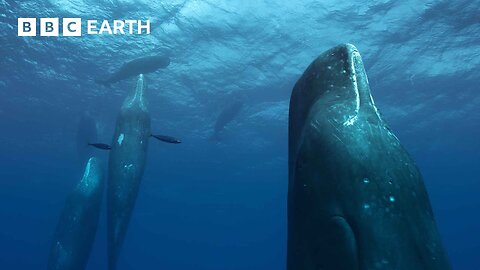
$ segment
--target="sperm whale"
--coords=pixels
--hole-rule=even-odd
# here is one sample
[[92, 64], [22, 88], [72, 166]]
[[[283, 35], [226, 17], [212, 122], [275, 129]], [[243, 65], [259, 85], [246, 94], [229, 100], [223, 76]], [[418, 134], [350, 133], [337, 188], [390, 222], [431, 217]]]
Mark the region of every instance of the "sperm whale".
[[85, 269], [88, 261], [96, 233], [99, 219], [104, 187], [104, 179], [102, 170], [98, 160], [92, 157], [87, 161], [83, 177], [68, 198], [62, 211], [54, 234], [48, 262], [48, 270], [81, 270]]
[[140, 58], [124, 63], [119, 70], [109, 75], [104, 78], [99, 78], [95, 79], [95, 82], [102, 85], [108, 86], [113, 83], [142, 74], [146, 74], [154, 72], [162, 68], [166, 68], [170, 63], [170, 58], [166, 56], [158, 55], [156, 56], [149, 56]]
[[450, 265], [443, 247], [420, 171], [383, 119], [377, 109], [371, 96], [367, 76], [359, 52], [353, 45], [343, 44], [326, 51], [314, 60], [297, 82], [291, 95], [289, 117], [289, 161], [287, 270], [342, 270], [385, 269], [408, 270], [416, 269], [431, 270], [449, 270]]

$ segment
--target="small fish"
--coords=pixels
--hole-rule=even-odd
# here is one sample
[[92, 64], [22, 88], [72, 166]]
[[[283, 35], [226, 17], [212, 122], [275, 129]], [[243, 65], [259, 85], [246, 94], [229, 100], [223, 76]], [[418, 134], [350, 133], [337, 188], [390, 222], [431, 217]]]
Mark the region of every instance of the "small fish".
[[111, 146], [107, 144], [101, 143], [88, 143], [89, 146], [92, 146], [99, 149], [106, 150], [111, 150]]
[[151, 136], [161, 141], [174, 144], [178, 144], [182, 142], [180, 140], [170, 136], [160, 135], [154, 135], [152, 134]]

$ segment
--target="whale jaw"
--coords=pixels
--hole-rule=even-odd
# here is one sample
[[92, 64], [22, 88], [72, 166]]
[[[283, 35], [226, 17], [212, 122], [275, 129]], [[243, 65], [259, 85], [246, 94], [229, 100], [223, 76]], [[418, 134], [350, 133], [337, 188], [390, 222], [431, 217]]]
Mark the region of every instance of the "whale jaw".
[[144, 111], [148, 111], [146, 98], [145, 95], [146, 89], [147, 91], [147, 86], [146, 81], [143, 74], [139, 74], [137, 80], [135, 90], [136, 91], [133, 91], [131, 95], [126, 98], [122, 106], [122, 110], [133, 108], [139, 108]]
[[380, 124], [382, 120], [371, 96], [367, 75], [360, 55], [357, 48], [350, 44], [341, 44], [323, 53], [312, 62], [297, 82], [293, 90], [290, 101], [289, 118], [289, 150], [292, 154], [298, 152], [298, 147], [302, 142], [304, 130], [317, 123], [318, 118], [328, 119], [330, 123], [340, 129], [354, 125], [360, 117], [368, 117], [370, 122], [376, 122]]

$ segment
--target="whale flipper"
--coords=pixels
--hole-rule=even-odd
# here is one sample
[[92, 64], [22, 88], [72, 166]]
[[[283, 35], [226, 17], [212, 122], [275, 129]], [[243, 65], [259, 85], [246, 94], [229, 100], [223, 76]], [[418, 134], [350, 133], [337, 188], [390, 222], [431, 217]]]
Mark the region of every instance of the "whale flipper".
[[125, 99], [117, 118], [116, 127], [111, 148], [109, 160], [109, 179], [107, 187], [107, 207], [108, 247], [109, 269], [116, 269], [116, 264], [120, 251], [134, 207], [138, 193], [145, 166], [149, 139], [151, 134], [150, 127], [150, 116], [147, 107], [145, 95], [146, 87], [143, 75], [139, 75], [136, 87], [131, 95]]
[[48, 262], [48, 270], [69, 269], [85, 269], [86, 267], [97, 229], [104, 187], [104, 179], [100, 164], [97, 159], [92, 157], [87, 162], [82, 180], [78, 184], [68, 198], [60, 216], [53, 239]]
[[359, 52], [353, 45], [345, 44], [331, 49], [320, 55], [307, 69], [295, 85], [290, 101], [289, 122], [289, 165], [287, 270], [382, 269], [408, 270], [412, 269], [437, 270], [451, 269], [441, 242], [428, 197], [421, 175], [414, 162], [391, 131], [379, 113], [371, 96], [367, 77]]

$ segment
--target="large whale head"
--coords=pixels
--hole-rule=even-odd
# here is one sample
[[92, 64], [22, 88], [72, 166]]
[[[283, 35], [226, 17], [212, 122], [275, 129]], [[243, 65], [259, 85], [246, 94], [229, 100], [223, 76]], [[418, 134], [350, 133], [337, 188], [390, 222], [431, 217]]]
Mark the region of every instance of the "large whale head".
[[357, 120], [361, 110], [372, 117], [371, 121], [381, 121], [376, 108], [370, 94], [370, 90], [367, 77], [361, 57], [356, 47], [350, 44], [343, 44], [326, 51], [321, 55], [310, 65], [296, 84], [290, 100], [290, 141], [295, 151], [301, 139], [301, 133], [306, 125], [313, 124], [319, 119], [328, 119], [328, 121], [347, 126], [353, 125]]
[[441, 243], [422, 178], [415, 164], [380, 116], [371, 96], [368, 80], [360, 54], [352, 44], [342, 44], [323, 53], [310, 65], [296, 84], [291, 96], [289, 118], [289, 158], [288, 247], [287, 270], [342, 269], [449, 269], [449, 265]]

